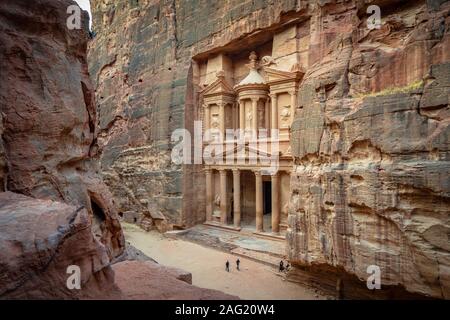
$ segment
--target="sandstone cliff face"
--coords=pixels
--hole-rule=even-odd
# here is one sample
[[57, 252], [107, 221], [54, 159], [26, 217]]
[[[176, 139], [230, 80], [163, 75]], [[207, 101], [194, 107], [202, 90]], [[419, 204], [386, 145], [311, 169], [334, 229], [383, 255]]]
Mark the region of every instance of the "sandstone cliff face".
[[401, 285], [409, 291], [440, 298], [450, 298], [450, 161], [450, 111], [449, 107], [450, 77], [450, 3], [435, 1], [408, 1], [398, 5], [393, 1], [372, 1], [381, 5], [383, 24], [380, 30], [368, 31], [358, 17], [358, 7], [350, 2], [336, 5], [324, 0], [322, 5], [318, 6], [311, 31], [311, 38], [316, 40], [316, 45], [309, 50], [316, 63], [311, 64], [300, 88], [299, 109], [292, 130], [292, 148], [295, 159], [294, 171], [291, 178], [288, 242], [288, 254], [291, 261], [297, 265], [330, 266], [353, 275], [366, 282], [368, 265], [380, 266], [382, 287]]
[[[72, 206], [49, 200], [40, 200], [9, 192], [0, 193], [0, 261], [0, 271], [2, 275], [0, 282], [0, 299], [45, 299], [90, 298], [122, 298], [121, 294], [114, 282], [114, 273], [110, 265], [110, 260], [105, 246], [96, 239], [91, 231], [91, 224], [88, 212], [85, 208]], [[71, 264], [80, 267], [80, 290], [67, 288], [67, 280], [70, 275], [66, 272]]]
[[[79, 207], [84, 206], [89, 213], [94, 225], [94, 233], [100, 241], [105, 244], [110, 258], [121, 255], [124, 245], [123, 236], [111, 195], [98, 173], [98, 168], [95, 161], [97, 150], [96, 114], [93, 91], [87, 68], [86, 55], [88, 36], [86, 30], [69, 30], [66, 25], [67, 8], [75, 2], [43, 0], [33, 1], [19, 0], [17, 1], [1, 1], [0, 6], [0, 67], [2, 79], [0, 83], [0, 110], [2, 114], [2, 144], [0, 148], [0, 180], [2, 189], [4, 189], [36, 198], [60, 201]], [[87, 24], [87, 13], [83, 21]]]
[[[190, 226], [205, 220], [205, 203], [204, 176], [200, 166], [177, 166], [171, 162], [170, 153], [174, 144], [170, 140], [172, 132], [179, 128], [186, 128], [192, 132], [194, 119], [198, 117], [196, 104], [198, 87], [193, 83], [198, 74], [198, 67], [193, 57], [216, 51], [224, 45], [235, 50], [246, 44], [237, 40], [249, 34], [258, 34], [250, 42], [265, 42], [271, 35], [271, 28], [303, 17], [299, 16], [292, 18], [290, 14], [304, 9], [306, 3], [295, 1], [250, 0], [225, 2], [221, 1], [122, 1], [92, 0], [91, 4], [96, 35], [90, 47], [89, 58], [90, 71], [95, 82], [100, 125], [99, 144], [102, 152], [101, 157], [102, 173], [121, 211], [144, 213], [137, 221], [145, 227], [154, 224], [164, 230], [173, 226]], [[162, 227], [157, 223], [162, 220]]]
[[[181, 270], [162, 266], [153, 261], [124, 261], [111, 265], [111, 260], [123, 259], [148, 260], [129, 249], [136, 257], [123, 256], [124, 240], [111, 195], [100, 177], [97, 165], [97, 120], [93, 94], [86, 66], [87, 32], [80, 30], [69, 31], [66, 27], [67, 7], [75, 2], [62, 0], [19, 0], [0, 3], [0, 117], [0, 237], [0, 299], [130, 299], [134, 298], [153, 299], [223, 299], [236, 298], [216, 291], [191, 286], [192, 275]], [[68, 289], [68, 266], [79, 266], [81, 279], [80, 289]]]
[[[121, 210], [146, 227], [162, 220], [161, 230], [175, 225], [188, 226], [204, 220], [204, 177], [199, 166], [174, 166], [170, 160], [170, 135], [175, 128], [192, 128], [193, 119], [197, 117], [196, 59], [225, 50], [242, 50], [269, 39], [273, 31], [289, 24], [297, 24], [301, 34], [309, 36], [305, 47], [308, 52], [302, 64], [306, 73], [299, 89], [299, 107], [291, 132], [294, 161], [289, 206], [288, 253], [290, 260], [297, 266], [327, 266], [365, 281], [367, 265], [377, 265], [381, 268], [382, 286], [400, 285], [410, 291], [441, 298], [449, 298], [450, 276], [449, 245], [449, 72], [450, 51], [449, 30], [449, 2], [444, 0], [388, 1], [336, 1], [332, 0], [302, 1], [285, 0], [281, 1], [123, 1], [93, 0], [94, 27], [97, 35], [90, 48], [90, 69], [95, 81], [99, 115], [102, 172]], [[371, 3], [381, 7], [382, 23], [381, 29], [368, 30], [366, 9]]]

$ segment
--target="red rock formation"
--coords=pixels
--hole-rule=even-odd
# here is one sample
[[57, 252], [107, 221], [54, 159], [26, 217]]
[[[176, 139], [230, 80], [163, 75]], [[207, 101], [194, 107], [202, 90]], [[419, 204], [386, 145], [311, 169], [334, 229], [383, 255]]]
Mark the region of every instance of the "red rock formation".
[[[288, 240], [290, 261], [299, 266], [328, 270], [334, 267], [336, 278], [344, 272], [361, 280], [363, 289], [368, 276], [367, 267], [373, 264], [381, 268], [381, 288], [402, 287], [409, 291], [437, 298], [450, 298], [450, 251], [449, 240], [450, 187], [448, 180], [450, 173], [450, 116], [449, 107], [450, 41], [449, 24], [450, 3], [439, 1], [408, 1], [398, 5], [393, 1], [373, 1], [381, 6], [383, 16], [381, 29], [367, 30], [364, 18], [365, 6], [357, 7], [352, 2], [336, 4], [329, 1], [318, 8], [315, 30], [310, 37], [316, 41], [310, 52], [313, 60], [300, 87], [299, 109], [292, 130], [292, 149], [296, 165], [292, 174]], [[358, 293], [347, 284], [346, 297], [354, 297]], [[366, 293], [375, 297], [377, 292], [365, 289]]]
[[[193, 300], [216, 299], [234, 299], [238, 298], [213, 290], [199, 288], [191, 285], [193, 275], [182, 270], [163, 266], [152, 261], [122, 261], [111, 266], [106, 247], [96, 239], [91, 231], [92, 226], [87, 210], [82, 207], [76, 207], [49, 200], [39, 200], [10, 192], [0, 193], [0, 267], [0, 299], [174, 299]], [[80, 267], [81, 282], [80, 289], [69, 289], [66, 284], [69, 277], [68, 267], [74, 265]]]
[[[191, 274], [177, 269], [166, 268], [153, 262], [133, 261], [121, 262], [114, 266], [117, 279], [116, 284], [111, 263], [112, 258], [123, 259], [124, 239], [111, 196], [98, 173], [97, 158], [97, 121], [93, 94], [86, 63], [87, 32], [83, 30], [71, 30], [66, 29], [67, 7], [75, 3], [67, 0], [19, 0], [0, 3], [0, 68], [3, 79], [0, 84], [0, 190], [0, 200], [0, 299], [129, 299], [138, 298], [155, 299], [176, 298], [191, 299], [234, 298], [216, 291], [198, 288], [191, 285]], [[68, 266], [80, 267], [81, 282], [79, 290], [67, 288]], [[144, 259], [134, 251], [135, 258]]]
[[[88, 211], [82, 206], [76, 207], [49, 200], [39, 200], [10, 192], [0, 193], [0, 252], [0, 298], [5, 299], [29, 299], [106, 298], [120, 298], [121, 294], [114, 284], [114, 273], [111, 268], [106, 248], [93, 236]], [[66, 284], [68, 277], [67, 268], [72, 265], [80, 266], [81, 284], [81, 290], [69, 289]]]
[[234, 300], [239, 298], [215, 290], [207, 289], [203, 289], [190, 285], [190, 278], [186, 279], [184, 273], [181, 273], [175, 269], [161, 266], [152, 262], [125, 261], [116, 264], [113, 266], [116, 276], [116, 283], [127, 299], [154, 300]]
[[[90, 48], [90, 71], [95, 75], [100, 117], [102, 172], [122, 211], [150, 211], [150, 215], [162, 216], [171, 225], [187, 226], [203, 221], [205, 204], [202, 172], [194, 166], [177, 167], [170, 162], [170, 132], [183, 126], [191, 130], [196, 111], [198, 89], [193, 79], [200, 75], [195, 59], [202, 59], [219, 52], [237, 54], [271, 40], [274, 31], [295, 24], [302, 39], [301, 66], [306, 73], [299, 89], [299, 107], [291, 134], [292, 150], [295, 160], [291, 182], [289, 227], [287, 240], [290, 260], [299, 267], [323, 266], [326, 272], [358, 279], [364, 288], [367, 265], [381, 266], [383, 286], [403, 286], [409, 291], [439, 298], [449, 298], [450, 265], [448, 241], [449, 185], [449, 109], [448, 105], [450, 48], [449, 21], [450, 2], [442, 0], [266, 1], [214, 2], [199, 0], [193, 5], [171, 1], [147, 1], [128, 3], [119, 8], [117, 3], [93, 0], [94, 25], [99, 33]], [[377, 4], [381, 10], [381, 29], [368, 30], [366, 8]], [[146, 226], [153, 220], [145, 218]], [[144, 184], [150, 178], [153, 184]]]
[[[6, 189], [37, 198], [56, 200], [86, 208], [97, 227], [98, 238], [107, 245], [109, 257], [114, 257], [122, 254], [124, 242], [116, 210], [108, 190], [97, 173], [96, 154], [97, 118], [94, 101], [94, 94], [87, 70], [86, 53], [88, 35], [85, 28], [81, 30], [69, 30], [66, 25], [68, 5], [73, 5], [74, 1], [39, 0], [35, 1], [20, 0], [16, 1], [1, 1], [0, 6], [0, 69], [2, 73], [2, 80], [0, 84], [0, 108], [3, 118], [3, 144], [7, 171]], [[84, 14], [84, 25], [88, 23]]]

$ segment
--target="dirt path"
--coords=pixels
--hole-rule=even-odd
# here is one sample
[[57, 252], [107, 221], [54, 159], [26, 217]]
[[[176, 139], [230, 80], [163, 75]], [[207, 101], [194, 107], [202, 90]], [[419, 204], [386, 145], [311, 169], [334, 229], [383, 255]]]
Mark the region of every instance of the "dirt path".
[[[193, 277], [193, 284], [200, 287], [219, 290], [229, 294], [236, 295], [243, 299], [326, 299], [313, 291], [313, 289], [283, 280], [273, 268], [241, 257], [241, 271], [237, 271], [235, 263], [237, 257], [214, 249], [203, 247], [197, 244], [181, 240], [170, 239], [156, 232], [146, 232], [136, 226], [128, 224], [123, 224], [126, 240], [150, 257], [162, 264], [169, 266], [181, 268], [192, 273]], [[228, 258], [230, 262], [230, 272], [225, 272], [225, 262]]]

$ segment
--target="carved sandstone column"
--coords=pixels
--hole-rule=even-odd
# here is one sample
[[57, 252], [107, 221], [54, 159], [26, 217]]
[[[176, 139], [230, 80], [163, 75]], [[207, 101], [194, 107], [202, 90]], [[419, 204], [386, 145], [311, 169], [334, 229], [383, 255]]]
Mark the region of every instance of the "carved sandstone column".
[[252, 126], [253, 134], [254, 138], [257, 138], [258, 123], [258, 119], [257, 108], [258, 98], [252, 98]]
[[[210, 106], [207, 104], [205, 104], [204, 107], [204, 122], [203, 124], [205, 133], [209, 130], [211, 129], [211, 115]], [[211, 138], [210, 134], [206, 134], [208, 135], [205, 135], [206, 140], [208, 140]]]
[[204, 127], [205, 131], [209, 129], [210, 129], [211, 124], [210, 123], [211, 119], [210, 110], [210, 106], [207, 104], [205, 104], [204, 107]]
[[271, 215], [272, 221], [272, 232], [275, 233], [279, 233], [280, 215], [280, 189], [279, 182], [280, 178], [278, 173], [276, 173], [271, 176], [272, 184], [272, 193], [271, 191], [272, 199], [272, 211]]
[[225, 105], [224, 103], [220, 103], [218, 104], [219, 108], [219, 114], [220, 130], [222, 137], [222, 141], [226, 140], [225, 139]]
[[227, 191], [227, 171], [223, 169], [219, 171], [220, 173], [220, 220], [221, 224], [226, 225], [227, 223]]
[[277, 94], [270, 94], [271, 100], [271, 129], [278, 129], [278, 118], [277, 99]]
[[290, 123], [292, 124], [292, 123], [294, 119], [296, 107], [297, 101], [297, 93], [296, 91], [292, 91], [290, 92], [291, 98], [291, 119]]
[[244, 130], [245, 128], [245, 105], [243, 100], [239, 100], [239, 129]]
[[270, 112], [269, 99], [266, 99], [265, 104], [265, 112], [264, 116], [265, 122], [265, 127], [268, 131], [268, 136], [270, 133]]
[[206, 181], [206, 221], [211, 221], [212, 219], [213, 205], [213, 181], [212, 170], [210, 169], [205, 169]]
[[240, 193], [240, 173], [239, 169], [233, 169], [233, 197], [234, 209], [233, 207], [234, 215], [234, 226], [239, 229], [241, 222], [241, 214]]
[[235, 103], [233, 103], [233, 121], [234, 119], [233, 125], [233, 129], [235, 130], [239, 128], [239, 104]]
[[256, 231], [259, 232], [263, 232], [263, 190], [262, 177], [261, 172], [257, 171], [255, 171], [255, 175], [256, 181], [255, 180], [256, 201], [255, 205], [256, 209]]

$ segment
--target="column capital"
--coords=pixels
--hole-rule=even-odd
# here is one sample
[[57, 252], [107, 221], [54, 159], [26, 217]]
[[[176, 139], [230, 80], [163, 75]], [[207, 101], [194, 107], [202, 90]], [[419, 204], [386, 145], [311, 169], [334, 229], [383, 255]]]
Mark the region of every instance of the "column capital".
[[253, 171], [256, 177], [257, 176], [262, 176], [262, 174], [260, 170], [253, 170]]
[[236, 168], [233, 168], [232, 171], [234, 173], [240, 173], [240, 169]]
[[289, 94], [292, 95], [296, 95], [298, 92], [298, 90], [294, 89], [290, 90], [289, 89]]
[[219, 169], [220, 176], [221, 175], [225, 175], [227, 173], [227, 169]]
[[269, 93], [270, 98], [274, 99], [277, 98], [278, 94], [279, 93]]
[[271, 174], [271, 178], [274, 179], [278, 179], [279, 177], [279, 172], [278, 171], [276, 172]]
[[212, 170], [214, 169], [209, 168], [205, 168], [202, 170], [206, 173], [212, 173]]
[[260, 98], [261, 97], [252, 97], [250, 98], [252, 102], [258, 102]]

